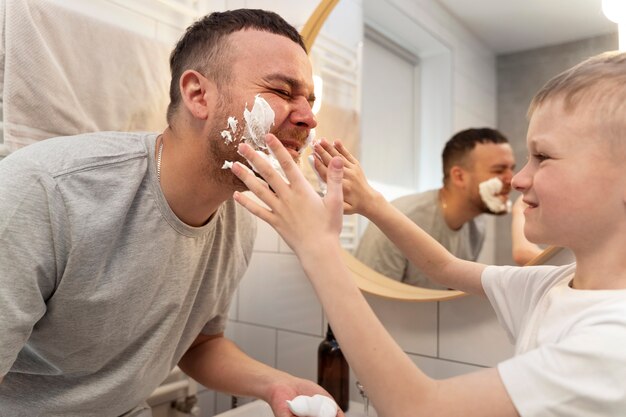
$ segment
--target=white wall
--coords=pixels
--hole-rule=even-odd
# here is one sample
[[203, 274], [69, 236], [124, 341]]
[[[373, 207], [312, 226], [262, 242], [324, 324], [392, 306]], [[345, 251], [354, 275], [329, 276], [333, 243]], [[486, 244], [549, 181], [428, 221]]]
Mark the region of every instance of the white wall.
[[[259, 233], [250, 267], [231, 307], [231, 320], [227, 333], [251, 356], [271, 365], [305, 378], [316, 380], [316, 351], [325, 329], [323, 312], [294, 255], [273, 230], [259, 221]], [[486, 301], [471, 297], [440, 303], [411, 303], [395, 302], [368, 296], [368, 300], [392, 334], [414, 361], [433, 377], [442, 378], [493, 365], [512, 354], [512, 348], [497, 323]], [[443, 122], [433, 129], [434, 136], [422, 138], [424, 152], [422, 162], [431, 161], [433, 166], [420, 167], [425, 173], [440, 172], [439, 153], [447, 138], [455, 131], [472, 126], [496, 126], [495, 57], [433, 0], [388, 0], [385, 6], [400, 13], [418, 25], [433, 38], [441, 42], [449, 52], [440, 64], [449, 67], [443, 74], [450, 77], [449, 90], [439, 91], [442, 98], [432, 106], [441, 109]], [[160, 6], [155, 0], [90, 0], [53, 0], [72, 8], [173, 44], [192, 18]], [[210, 1], [199, 2], [205, 12], [240, 7], [261, 7], [282, 13], [294, 26], [301, 27], [318, 1], [260, 0], [238, 0]], [[203, 416], [209, 416], [229, 408], [231, 398], [205, 391], [200, 394]], [[346, 16], [359, 16], [364, 3], [360, 0], [343, 0], [342, 6], [352, 9]], [[352, 387], [352, 399], [358, 399], [357, 391]], [[486, 252], [489, 261], [493, 249], [488, 248]]]

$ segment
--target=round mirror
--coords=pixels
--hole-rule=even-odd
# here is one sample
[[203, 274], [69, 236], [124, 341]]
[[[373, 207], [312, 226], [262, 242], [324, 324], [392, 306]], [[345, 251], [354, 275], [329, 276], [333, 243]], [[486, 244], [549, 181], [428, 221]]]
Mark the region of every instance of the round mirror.
[[[301, 31], [310, 54], [315, 74], [316, 88], [320, 88], [315, 97], [321, 98], [321, 105], [317, 114], [318, 122], [316, 136], [331, 138], [339, 137], [353, 154], [359, 155], [359, 116], [361, 105], [360, 76], [361, 53], [363, 34], [363, 24], [361, 18], [360, 29], [352, 37], [349, 33], [346, 40], [346, 31], [340, 28], [330, 27], [323, 31], [322, 28], [339, 2], [338, 0], [322, 0], [317, 7]], [[453, 299], [466, 295], [459, 291], [438, 290], [415, 287], [384, 276], [355, 258], [350, 252], [356, 244], [356, 232], [351, 233], [351, 229], [357, 229], [358, 216], [346, 216], [342, 236], [344, 249], [343, 256], [360, 289], [365, 292], [387, 298], [408, 301], [437, 301]], [[348, 10], [337, 10], [342, 16], [344, 26], [359, 22], [346, 22], [350, 17], [356, 15]], [[313, 184], [317, 186], [317, 177], [305, 163], [303, 168], [307, 177]]]

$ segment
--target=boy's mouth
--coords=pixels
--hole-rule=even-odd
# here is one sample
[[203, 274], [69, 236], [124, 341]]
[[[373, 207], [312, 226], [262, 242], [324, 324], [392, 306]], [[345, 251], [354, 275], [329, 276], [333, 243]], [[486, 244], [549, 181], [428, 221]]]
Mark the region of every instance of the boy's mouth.
[[525, 199], [522, 199], [523, 203], [526, 204], [527, 208], [535, 208], [539, 205], [538, 204], [531, 202]]

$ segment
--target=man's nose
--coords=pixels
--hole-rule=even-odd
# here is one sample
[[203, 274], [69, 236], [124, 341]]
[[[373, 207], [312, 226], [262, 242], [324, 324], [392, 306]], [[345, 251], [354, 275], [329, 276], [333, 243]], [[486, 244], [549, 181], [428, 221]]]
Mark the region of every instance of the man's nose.
[[507, 169], [506, 169], [502, 176], [501, 180], [506, 184], [510, 186], [511, 184], [512, 179], [515, 175], [514, 168], [513, 166]]
[[294, 103], [294, 107], [291, 113], [291, 119], [293, 124], [311, 129], [315, 128], [317, 124], [316, 118], [312, 111], [312, 107], [307, 99], [303, 97], [299, 97]]

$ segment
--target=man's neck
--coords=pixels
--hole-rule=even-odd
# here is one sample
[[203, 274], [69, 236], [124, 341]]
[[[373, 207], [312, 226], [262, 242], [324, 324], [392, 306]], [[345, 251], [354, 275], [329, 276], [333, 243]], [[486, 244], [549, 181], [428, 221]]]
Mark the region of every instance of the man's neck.
[[190, 226], [198, 227], [207, 223], [222, 203], [232, 196], [232, 191], [218, 183], [210, 181], [207, 165], [208, 155], [206, 149], [201, 146], [203, 142], [199, 141], [188, 135], [181, 134], [177, 135], [168, 127], [157, 142], [156, 157], [158, 159], [159, 149], [162, 143], [160, 185], [169, 206], [179, 219]]
[[444, 187], [439, 190], [439, 204], [445, 221], [448, 227], [453, 230], [458, 230], [467, 222], [471, 220], [478, 215], [471, 207], [468, 207], [467, 201], [450, 190]]

